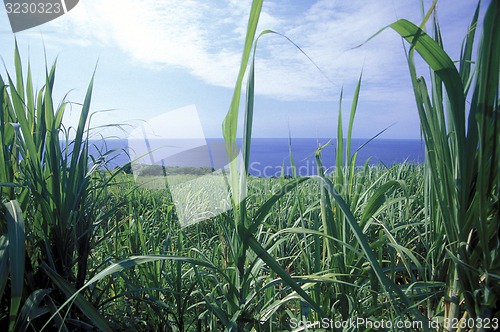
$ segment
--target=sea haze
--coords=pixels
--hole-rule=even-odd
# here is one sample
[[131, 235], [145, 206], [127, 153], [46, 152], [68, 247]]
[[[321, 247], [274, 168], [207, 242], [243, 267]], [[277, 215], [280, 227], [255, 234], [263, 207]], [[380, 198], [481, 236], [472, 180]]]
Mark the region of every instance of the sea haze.
[[[326, 145], [321, 152], [323, 166], [328, 170], [333, 170], [335, 165], [336, 145], [336, 139], [296, 138], [292, 138], [290, 142], [289, 138], [252, 138], [250, 162], [248, 171], [251, 175], [265, 177], [279, 176], [283, 169], [285, 175], [292, 175], [292, 170], [290, 160], [290, 148], [298, 175], [304, 176], [317, 174], [317, 167], [315, 159], [315, 153], [318, 147]], [[425, 150], [424, 142], [420, 140], [404, 139], [376, 139], [368, 142], [368, 139], [352, 139], [351, 155], [358, 150], [356, 166], [363, 166], [368, 159], [370, 166], [379, 164], [388, 166], [399, 163], [420, 163], [424, 162]], [[184, 152], [177, 158], [168, 157], [163, 163], [167, 166], [192, 166], [196, 167], [211, 166], [216, 169], [225, 166], [220, 155], [224, 153], [224, 141], [220, 139], [208, 139], [206, 146]], [[96, 157], [107, 151], [116, 150], [116, 153], [111, 154], [112, 158], [108, 164], [108, 168], [120, 167], [131, 160], [128, 154], [129, 142], [125, 139], [110, 139], [102, 141], [91, 141], [90, 154]], [[153, 163], [162, 164], [157, 156]], [[136, 156], [143, 156], [145, 152], [136, 152]], [[203, 158], [196, 158], [199, 152], [203, 154]], [[208, 163], [205, 157], [207, 152], [210, 157]], [[165, 145], [172, 145], [171, 142], [165, 142]], [[237, 143], [241, 147], [241, 139]], [[210, 161], [212, 165], [207, 165]]]

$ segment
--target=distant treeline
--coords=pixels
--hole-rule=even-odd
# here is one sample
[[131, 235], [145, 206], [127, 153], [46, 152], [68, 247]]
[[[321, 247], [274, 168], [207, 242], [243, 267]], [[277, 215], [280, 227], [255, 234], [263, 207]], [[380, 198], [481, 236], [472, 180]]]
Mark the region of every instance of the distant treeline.
[[138, 164], [134, 164], [133, 167], [129, 163], [124, 169], [125, 172], [130, 174], [133, 173], [140, 176], [153, 176], [176, 175], [204, 175], [209, 174], [215, 171], [214, 168], [207, 166], [202, 167], [186, 166], [170, 166], [154, 165]]

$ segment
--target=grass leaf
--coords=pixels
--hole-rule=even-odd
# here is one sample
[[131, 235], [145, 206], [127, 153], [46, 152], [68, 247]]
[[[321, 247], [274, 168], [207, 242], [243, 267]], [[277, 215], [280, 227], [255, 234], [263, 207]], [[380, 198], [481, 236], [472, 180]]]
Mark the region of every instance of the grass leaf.
[[25, 227], [22, 212], [17, 201], [10, 201], [5, 204], [7, 211], [7, 215], [6, 213], [8, 236], [9, 242], [8, 241], [9, 248], [8, 252], [9, 256], [9, 265], [11, 285], [11, 296], [9, 326], [9, 330], [13, 330], [17, 315], [21, 302], [24, 284], [25, 252]]

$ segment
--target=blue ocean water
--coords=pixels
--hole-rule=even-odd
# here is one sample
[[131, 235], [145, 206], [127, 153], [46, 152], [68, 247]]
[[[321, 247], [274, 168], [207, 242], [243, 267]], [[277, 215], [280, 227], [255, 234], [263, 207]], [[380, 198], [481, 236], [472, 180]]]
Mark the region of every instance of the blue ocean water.
[[[368, 159], [370, 165], [380, 164], [391, 165], [405, 162], [416, 163], [420, 163], [424, 161], [424, 144], [419, 140], [403, 140], [382, 139], [371, 141], [360, 149], [356, 161], [356, 166], [363, 166]], [[249, 170], [251, 174], [267, 177], [281, 174], [282, 164], [285, 168], [284, 174], [292, 174], [292, 170], [290, 164], [289, 143], [288, 139], [255, 139], [252, 146]], [[331, 143], [323, 148], [321, 152], [323, 166], [328, 170], [333, 168], [335, 164], [336, 152], [336, 140], [300, 138], [302, 139], [291, 139], [291, 149], [294, 162], [298, 175], [310, 175], [317, 174], [317, 168], [315, 154], [317, 148], [328, 143]], [[357, 151], [360, 147], [368, 141], [363, 139], [353, 139], [351, 147], [351, 155]]]
[[[248, 172], [252, 175], [264, 177], [279, 176], [283, 169], [285, 174], [292, 175], [292, 170], [289, 151], [290, 147], [298, 176], [317, 174], [317, 167], [315, 157], [315, 153], [318, 147], [327, 144], [322, 150], [322, 164], [328, 170], [332, 170], [335, 164], [336, 148], [336, 139], [292, 138], [290, 143], [289, 138], [253, 138], [251, 146], [251, 154]], [[355, 152], [362, 147], [358, 152], [356, 166], [363, 166], [368, 159], [370, 165], [383, 164], [389, 166], [394, 164], [406, 162], [411, 163], [422, 163], [424, 159], [424, 142], [420, 140], [406, 139], [375, 139], [364, 145], [369, 140], [365, 139], [352, 139], [351, 154]], [[107, 151], [114, 149], [118, 152], [111, 154], [113, 157], [108, 164], [108, 167], [112, 168], [123, 165], [130, 161], [128, 154], [129, 142], [125, 139], [110, 139], [103, 141], [93, 141], [90, 153], [96, 156]], [[216, 160], [215, 155], [223, 150], [223, 139], [207, 139], [211, 158]], [[190, 165], [188, 161], [184, 161], [182, 166], [211, 166], [209, 165]], [[215, 169], [221, 167], [215, 160], [212, 165]]]

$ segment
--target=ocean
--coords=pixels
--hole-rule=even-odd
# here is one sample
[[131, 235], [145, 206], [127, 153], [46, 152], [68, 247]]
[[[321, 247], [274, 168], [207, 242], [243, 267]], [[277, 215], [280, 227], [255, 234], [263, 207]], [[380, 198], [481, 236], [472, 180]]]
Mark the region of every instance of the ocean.
[[[329, 143], [322, 151], [322, 162], [327, 171], [333, 170], [335, 165], [336, 139], [296, 138], [292, 138], [290, 143], [288, 138], [252, 138], [250, 160], [248, 173], [254, 176], [266, 177], [279, 176], [283, 170], [286, 175], [292, 175], [289, 150], [290, 146], [298, 176], [317, 175], [317, 167], [315, 157], [315, 153], [318, 147]], [[159, 165], [162, 158], [165, 166], [193, 166], [197, 167], [210, 166], [216, 169], [223, 167], [226, 163], [221, 161], [220, 154], [225, 154], [223, 139], [207, 139], [207, 145], [176, 154], [169, 153], [165, 158], [159, 153], [151, 142], [147, 142], [148, 151], [154, 151], [154, 158], [146, 154], [144, 148], [139, 148], [140, 144], [145, 144], [123, 139], [110, 139], [102, 141], [92, 141], [89, 153], [97, 157], [106, 151], [115, 149], [118, 151], [109, 157], [108, 168], [120, 167], [134, 159], [136, 163], [147, 164], [155, 163]], [[423, 163], [425, 154], [424, 141], [412, 139], [375, 139], [364, 145], [369, 140], [365, 139], [352, 139], [351, 155], [362, 147], [358, 152], [356, 166], [363, 166], [368, 159], [370, 165], [382, 164], [388, 166], [399, 163]], [[194, 146], [199, 146], [199, 139]], [[241, 148], [241, 140], [237, 143]], [[130, 157], [127, 152], [133, 153]]]

